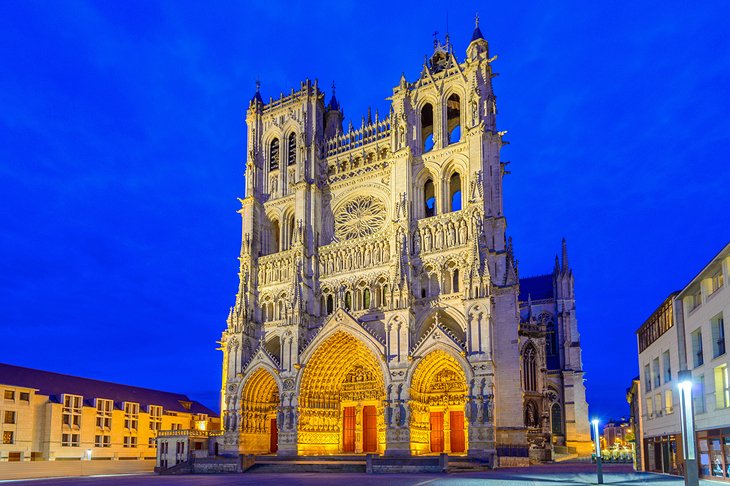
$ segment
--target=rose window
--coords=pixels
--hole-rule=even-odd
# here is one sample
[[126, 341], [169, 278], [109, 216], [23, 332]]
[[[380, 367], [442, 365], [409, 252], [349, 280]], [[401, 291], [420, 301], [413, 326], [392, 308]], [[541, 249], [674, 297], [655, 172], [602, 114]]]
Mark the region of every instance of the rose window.
[[382, 227], [386, 218], [386, 209], [383, 203], [376, 198], [365, 196], [358, 196], [344, 205], [335, 216], [335, 238], [341, 241], [366, 236], [374, 233]]

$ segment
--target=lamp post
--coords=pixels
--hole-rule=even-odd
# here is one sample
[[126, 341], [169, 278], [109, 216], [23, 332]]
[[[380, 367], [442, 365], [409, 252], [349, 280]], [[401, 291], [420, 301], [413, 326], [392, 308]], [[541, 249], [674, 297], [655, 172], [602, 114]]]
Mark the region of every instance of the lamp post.
[[694, 425], [694, 419], [692, 393], [692, 378], [691, 371], [687, 370], [683, 370], [678, 372], [678, 385], [680, 393], [680, 415], [682, 430], [682, 439], [685, 462], [685, 486], [699, 486]]
[[600, 440], [598, 429], [598, 419], [593, 419], [591, 422], [593, 427], [595, 447], [596, 460], [597, 468], [597, 484], [603, 484], [602, 461], [601, 455]]

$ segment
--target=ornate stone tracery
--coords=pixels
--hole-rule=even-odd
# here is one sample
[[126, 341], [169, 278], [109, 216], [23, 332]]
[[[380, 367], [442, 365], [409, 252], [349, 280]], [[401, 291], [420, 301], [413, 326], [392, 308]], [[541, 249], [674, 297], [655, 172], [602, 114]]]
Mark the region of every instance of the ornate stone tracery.
[[378, 199], [374, 197], [360, 195], [345, 203], [335, 214], [335, 238], [339, 241], [363, 237], [374, 233], [381, 229], [386, 219], [386, 209], [384, 204]]

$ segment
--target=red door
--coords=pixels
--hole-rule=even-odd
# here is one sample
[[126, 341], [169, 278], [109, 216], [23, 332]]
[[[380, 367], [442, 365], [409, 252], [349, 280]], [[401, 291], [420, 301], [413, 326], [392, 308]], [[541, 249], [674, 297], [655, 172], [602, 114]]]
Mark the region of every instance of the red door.
[[270, 452], [275, 454], [278, 450], [278, 434], [277, 421], [275, 418], [270, 420]]
[[355, 407], [344, 407], [343, 426], [343, 452], [355, 452], [355, 432], [356, 424]]
[[456, 453], [466, 452], [465, 451], [464, 422], [464, 413], [461, 411], [450, 411], [450, 442], [451, 452]]
[[444, 439], [443, 416], [443, 412], [430, 412], [430, 446], [431, 452], [444, 452]]
[[368, 453], [372, 453], [377, 452], [377, 425], [376, 406], [363, 406], [363, 452]]

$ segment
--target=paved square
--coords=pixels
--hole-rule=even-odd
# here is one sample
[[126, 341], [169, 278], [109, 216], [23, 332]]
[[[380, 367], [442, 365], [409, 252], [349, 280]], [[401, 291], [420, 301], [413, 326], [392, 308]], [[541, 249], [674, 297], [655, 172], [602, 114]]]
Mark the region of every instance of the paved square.
[[[315, 486], [324, 485], [375, 486], [500, 486], [543, 485], [547, 486], [596, 484], [595, 466], [583, 463], [557, 464], [470, 473], [448, 474], [414, 474], [370, 475], [359, 473], [327, 473], [323, 474], [307, 473], [275, 474], [264, 473], [256, 474], [160, 476], [154, 475], [130, 475], [40, 479], [23, 481], [0, 481], [0, 484], [11, 484], [15, 486], [169, 486], [236, 486], [241, 485], [272, 486], [276, 485]], [[654, 486], [682, 486], [682, 478], [665, 475], [633, 472], [629, 466], [607, 465], [604, 470], [604, 484], [617, 485], [631, 485], [648, 484]], [[702, 480], [701, 485], [706, 486], [722, 484], [718, 482]]]

